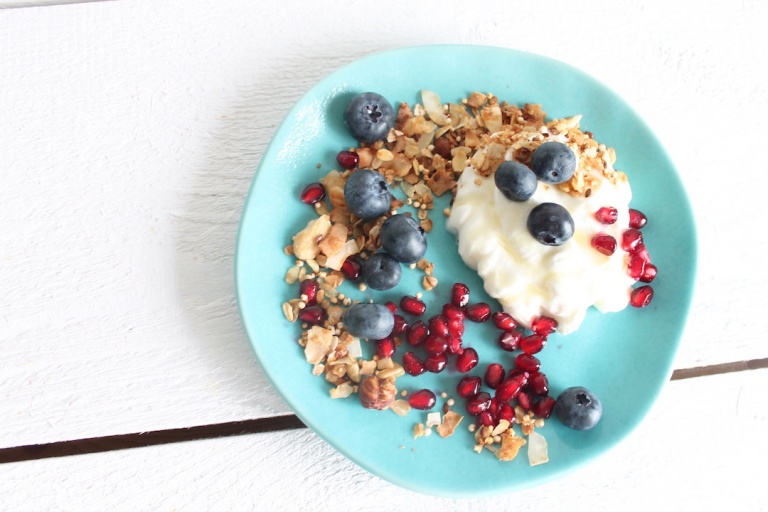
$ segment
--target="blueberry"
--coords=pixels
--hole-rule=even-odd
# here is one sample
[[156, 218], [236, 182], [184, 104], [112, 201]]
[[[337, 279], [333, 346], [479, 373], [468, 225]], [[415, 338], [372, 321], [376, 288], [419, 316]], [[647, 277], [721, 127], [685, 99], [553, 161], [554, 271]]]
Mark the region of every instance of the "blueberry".
[[395, 112], [390, 103], [381, 95], [371, 92], [367, 92], [355, 96], [350, 102], [344, 112], [343, 118], [352, 136], [360, 142], [369, 144], [386, 138], [389, 132], [395, 123]]
[[531, 169], [521, 163], [514, 161], [505, 161], [500, 164], [495, 173], [495, 185], [507, 199], [512, 201], [521, 202], [525, 201], [531, 197], [537, 189], [538, 181], [537, 177]]
[[570, 428], [578, 430], [587, 430], [593, 428], [597, 424], [601, 417], [602, 411], [602, 406], [600, 400], [590, 391], [583, 387], [577, 386], [566, 389], [558, 396], [554, 411], [560, 421], [565, 425]]
[[559, 246], [563, 244], [571, 238], [575, 229], [573, 219], [567, 210], [561, 205], [554, 203], [542, 203], [533, 208], [529, 215], [527, 222], [527, 226], [529, 233], [541, 243], [550, 246]]
[[393, 313], [385, 305], [372, 303], [358, 303], [352, 305], [346, 309], [342, 318], [346, 330], [354, 336], [363, 338], [374, 339], [383, 339], [390, 335], [393, 329], [395, 320]]
[[386, 290], [392, 288], [398, 284], [401, 278], [402, 270], [400, 263], [391, 256], [384, 252], [380, 252], [372, 255], [367, 259], [363, 265], [363, 276], [368, 286], [375, 290]]
[[427, 244], [426, 233], [419, 223], [409, 216], [404, 214], [397, 214], [386, 220], [382, 226], [380, 236], [382, 248], [397, 261], [408, 264], [418, 262], [424, 255], [427, 248]]
[[385, 178], [378, 172], [368, 169], [361, 169], [350, 174], [344, 186], [344, 197], [347, 206], [352, 213], [364, 220], [369, 220], [381, 216], [389, 210], [391, 201], [391, 195]]
[[562, 183], [570, 179], [573, 175], [576, 169], [576, 156], [572, 150], [566, 145], [562, 143], [554, 141], [542, 143], [534, 152], [531, 162], [531, 167], [533, 171], [540, 180], [547, 183], [557, 184]]

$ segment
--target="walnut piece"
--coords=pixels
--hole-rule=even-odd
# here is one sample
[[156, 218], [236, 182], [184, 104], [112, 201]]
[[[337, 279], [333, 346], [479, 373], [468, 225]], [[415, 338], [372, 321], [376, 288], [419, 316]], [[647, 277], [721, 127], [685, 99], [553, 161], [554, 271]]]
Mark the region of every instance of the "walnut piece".
[[366, 408], [372, 409], [383, 410], [389, 408], [394, 401], [397, 391], [393, 378], [389, 378], [381, 379], [375, 376], [369, 376], [361, 381], [359, 389], [359, 396], [361, 404]]

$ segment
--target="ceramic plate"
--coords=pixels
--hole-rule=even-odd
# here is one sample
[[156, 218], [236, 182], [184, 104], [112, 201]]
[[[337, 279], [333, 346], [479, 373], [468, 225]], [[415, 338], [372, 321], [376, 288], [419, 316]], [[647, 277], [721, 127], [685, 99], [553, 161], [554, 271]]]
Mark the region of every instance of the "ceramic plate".
[[[550, 59], [506, 49], [468, 46], [432, 46], [400, 49], [372, 55], [341, 68], [312, 88], [290, 111], [263, 156], [244, 207], [236, 252], [236, 281], [239, 309], [255, 354], [273, 384], [301, 420], [340, 452], [372, 473], [395, 484], [424, 493], [454, 497], [484, 496], [511, 492], [553, 480], [595, 458], [621, 441], [642, 421], [668, 379], [690, 305], [695, 269], [696, 247], [693, 217], [682, 183], [662, 145], [631, 107], [601, 83], [572, 67]], [[651, 221], [642, 231], [660, 276], [654, 281], [655, 296], [649, 307], [603, 315], [592, 309], [578, 332], [566, 336], [554, 334], [540, 356], [553, 396], [568, 386], [581, 385], [593, 390], [603, 401], [604, 415], [597, 427], [589, 431], [572, 431], [551, 418], [539, 432], [548, 440], [550, 462], [532, 467], [528, 463], [525, 446], [512, 462], [500, 462], [489, 452], [475, 453], [473, 436], [466, 428], [473, 420], [468, 415], [452, 437], [413, 437], [413, 424], [425, 420], [426, 413], [412, 410], [407, 417], [362, 408], [355, 395], [347, 399], [330, 400], [330, 385], [321, 377], [314, 377], [299, 345], [300, 325], [285, 320], [280, 304], [297, 296], [298, 285], [287, 285], [283, 277], [293, 262], [282, 250], [315, 213], [297, 198], [304, 186], [336, 167], [335, 153], [355, 145], [342, 123], [342, 110], [352, 95], [375, 90], [396, 104], [420, 102], [421, 89], [436, 91], [444, 102], [455, 102], [475, 91], [490, 92], [511, 103], [541, 103], [549, 118], [583, 115], [581, 128], [617, 151], [616, 168], [627, 172], [633, 191], [632, 206], [646, 213]], [[426, 258], [433, 262], [441, 285], [425, 295], [429, 316], [449, 300], [450, 283], [461, 280], [471, 288], [473, 302], [486, 301], [499, 308], [484, 292], [480, 278], [460, 261], [454, 236], [444, 230], [445, 195], [435, 209]], [[480, 375], [486, 364], [496, 359], [510, 367], [511, 356], [495, 347], [498, 331], [489, 323], [468, 325], [463, 344], [477, 349], [482, 362], [473, 373]], [[402, 295], [420, 290], [421, 272], [405, 269], [401, 283], [395, 289], [372, 293], [344, 283], [343, 290], [355, 299], [397, 302]], [[440, 374], [398, 378], [398, 389], [416, 390], [424, 387], [454, 395], [459, 374], [447, 370]], [[461, 400], [453, 409], [464, 413]], [[365, 356], [372, 353], [364, 342]]]

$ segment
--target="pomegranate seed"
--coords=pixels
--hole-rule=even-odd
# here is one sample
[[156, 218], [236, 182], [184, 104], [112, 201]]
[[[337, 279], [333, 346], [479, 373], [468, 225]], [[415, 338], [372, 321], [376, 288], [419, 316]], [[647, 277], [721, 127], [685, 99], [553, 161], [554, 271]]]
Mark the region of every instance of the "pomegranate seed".
[[386, 301], [384, 305], [394, 314], [397, 313], [397, 306], [394, 302], [390, 301]]
[[599, 252], [604, 255], [608, 256], [612, 255], [615, 251], [617, 243], [615, 238], [609, 234], [599, 233], [593, 237], [591, 241], [591, 245]]
[[436, 354], [430, 355], [425, 359], [424, 364], [426, 369], [430, 372], [434, 373], [438, 373], [442, 372], [445, 368], [448, 361], [447, 356], [444, 352], [440, 354]]
[[314, 204], [320, 201], [325, 198], [326, 194], [326, 190], [324, 186], [318, 182], [314, 182], [316, 183], [311, 183], [304, 188], [300, 195], [301, 201], [307, 204]]
[[383, 359], [392, 357], [395, 353], [396, 349], [396, 345], [392, 337], [388, 337], [383, 339], [375, 341], [375, 347], [376, 353], [379, 357]]
[[355, 168], [359, 162], [359, 155], [354, 151], [341, 151], [337, 154], [336, 159], [337, 161], [342, 168], [347, 170]]
[[489, 409], [491, 404], [491, 396], [486, 392], [479, 392], [468, 399], [465, 405], [468, 413], [473, 416], [478, 416]]
[[448, 347], [447, 351], [449, 354], [456, 355], [463, 353], [462, 340], [460, 337], [449, 336], [447, 342], [448, 340]]
[[514, 368], [509, 371], [508, 378], [514, 378], [520, 381], [522, 386], [526, 386], [529, 376], [530, 376], [530, 372], [525, 371], [518, 368]]
[[402, 360], [402, 365], [406, 373], [413, 376], [417, 376], [422, 374], [427, 370], [424, 364], [415, 353], [409, 351], [404, 354]]
[[647, 224], [647, 216], [638, 210], [630, 208], [629, 211], [629, 225], [631, 228], [640, 229]]
[[524, 338], [520, 342], [520, 347], [525, 354], [535, 354], [539, 352], [543, 349], [546, 344], [546, 337], [542, 336], [538, 334], [533, 334]]
[[450, 333], [448, 326], [448, 319], [441, 315], [436, 315], [429, 318], [428, 325], [430, 333], [443, 337], [447, 337]]
[[407, 330], [409, 326], [405, 318], [400, 315], [396, 314], [394, 316], [394, 326], [392, 331], [390, 335], [393, 336], [398, 336], [404, 334]]
[[426, 304], [421, 300], [414, 296], [404, 296], [400, 302], [400, 308], [405, 312], [415, 316], [422, 316], [426, 310]]
[[450, 319], [448, 322], [448, 329], [450, 333], [453, 337], [460, 338], [464, 333], [464, 321], [457, 319]]
[[497, 422], [501, 420], [505, 420], [511, 422], [515, 418], [515, 414], [514, 410], [511, 405], [506, 403], [500, 404], [496, 413], [496, 418]]
[[355, 281], [359, 279], [362, 271], [362, 266], [358, 259], [353, 256], [348, 256], [342, 265], [341, 270], [345, 277], [351, 281]]
[[474, 322], [483, 322], [487, 321], [490, 317], [491, 313], [491, 307], [486, 303], [481, 303], [483, 302], [466, 306], [465, 313], [468, 319]]
[[447, 351], [448, 347], [448, 343], [446, 339], [436, 334], [430, 332], [426, 338], [425, 343], [425, 347], [428, 354], [433, 355], [438, 354], [442, 354]]
[[480, 413], [478, 420], [479, 424], [483, 426], [493, 426], [495, 418], [494, 419], [494, 414], [487, 410]]
[[504, 378], [506, 373], [504, 369], [501, 364], [497, 363], [492, 363], [487, 366], [484, 381], [487, 386], [495, 390]]
[[533, 406], [533, 411], [536, 417], [547, 419], [551, 416], [553, 411], [556, 404], [556, 400], [549, 396], [547, 396], [536, 402]]
[[317, 305], [312, 305], [299, 310], [298, 317], [301, 321], [311, 324], [320, 324], [326, 320], [327, 316], [326, 310], [321, 307]]
[[451, 300], [451, 304], [459, 308], [463, 308], [468, 304], [469, 300], [469, 288], [465, 284], [461, 283], [455, 283], [452, 287]]
[[642, 233], [637, 229], [633, 228], [629, 228], [622, 233], [622, 237], [621, 246], [625, 251], [630, 252], [634, 250], [637, 246], [643, 242], [642, 237]]
[[442, 313], [449, 321], [454, 320], [459, 320], [463, 321], [465, 317], [464, 311], [460, 308], [449, 303], [444, 305], [442, 309]]
[[478, 376], [466, 376], [461, 379], [457, 385], [457, 394], [462, 398], [467, 398], [471, 397], [475, 395], [480, 391], [482, 383], [482, 379]]
[[630, 297], [630, 304], [635, 307], [640, 308], [644, 307], [650, 304], [653, 296], [653, 288], [649, 285], [644, 285], [632, 290]]
[[500, 383], [496, 389], [495, 396], [498, 401], [502, 403], [508, 403], [517, 396], [520, 391], [522, 386], [519, 380], [514, 378], [507, 378]]
[[640, 256], [630, 255], [627, 267], [627, 272], [629, 276], [636, 280], [638, 280], [644, 275], [646, 263]]
[[317, 281], [312, 279], [306, 279], [301, 282], [299, 290], [300, 296], [306, 297], [304, 300], [307, 305], [311, 305], [316, 304], [316, 297], [319, 290], [319, 285]]
[[596, 219], [600, 222], [604, 224], [611, 224], [615, 223], [618, 217], [618, 212], [616, 208], [612, 207], [600, 207], [595, 214]]
[[644, 244], [640, 243], [635, 248], [630, 254], [643, 260], [646, 264], [651, 262], [651, 258], [649, 252]]
[[515, 360], [515, 365], [517, 368], [530, 373], [537, 372], [540, 368], [541, 365], [538, 359], [532, 355], [523, 353], [518, 355]]
[[427, 326], [424, 322], [419, 320], [414, 323], [410, 325], [406, 331], [405, 336], [407, 343], [413, 346], [420, 346], [425, 340], [428, 334], [428, 330]]
[[653, 281], [657, 274], [657, 267], [650, 263], [645, 265], [642, 275], [639, 280], [645, 283], [649, 283]]
[[530, 395], [525, 392], [521, 392], [517, 396], [517, 401], [520, 406], [526, 411], [531, 410], [532, 401], [531, 400]]
[[428, 410], [433, 408], [436, 402], [436, 395], [430, 390], [426, 389], [422, 389], [412, 393], [408, 397], [408, 403], [412, 408], [422, 410]]
[[545, 337], [555, 332], [558, 326], [558, 322], [554, 319], [546, 316], [536, 317], [532, 322], [531, 330], [535, 333]]
[[538, 372], [533, 372], [529, 377], [527, 386], [529, 390], [533, 393], [539, 396], [544, 396], [548, 395], [548, 380], [545, 374]]
[[492, 320], [496, 327], [502, 330], [507, 331], [513, 330], [517, 327], [517, 323], [513, 317], [507, 313], [503, 312], [494, 312], [492, 315]]
[[464, 373], [468, 372], [472, 369], [478, 364], [479, 360], [478, 355], [475, 349], [471, 347], [464, 349], [462, 353], [458, 355], [455, 362], [456, 368], [459, 372]]
[[522, 333], [516, 329], [512, 331], [506, 331], [501, 334], [498, 339], [498, 344], [503, 350], [508, 351], [514, 351], [518, 349], [522, 337]]

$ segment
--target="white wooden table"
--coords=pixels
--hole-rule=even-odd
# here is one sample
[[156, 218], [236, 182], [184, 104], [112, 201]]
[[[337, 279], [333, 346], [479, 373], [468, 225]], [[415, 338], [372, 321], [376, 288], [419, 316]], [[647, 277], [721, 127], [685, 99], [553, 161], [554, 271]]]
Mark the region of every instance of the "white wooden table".
[[[337, 0], [284, 2], [121, 1], [0, 9], [0, 463], [0, 507], [4, 510], [283, 510], [298, 502], [305, 510], [382, 509], [511, 510], [718, 509], [760, 510], [767, 507], [759, 469], [767, 457], [768, 351], [763, 321], [768, 285], [763, 126], [768, 116], [768, 64], [760, 51], [767, 41], [768, 4], [760, 1], [654, 2], [635, 5], [599, 0], [526, 4], [499, 1], [422, 3], [392, 0], [378, 9]], [[320, 78], [351, 60], [381, 49], [431, 43], [485, 44], [520, 49], [566, 61], [605, 82], [637, 109], [668, 148], [690, 194], [698, 222], [699, 272], [692, 312], [670, 382], [645, 423], [608, 455], [562, 480], [508, 497], [471, 501], [439, 499], [396, 488], [354, 465], [300, 424], [268, 382], [251, 353], [236, 311], [232, 268], [235, 235], [244, 198], [264, 148], [289, 107]], [[0, 0], [0, 7], [31, 3]]]

